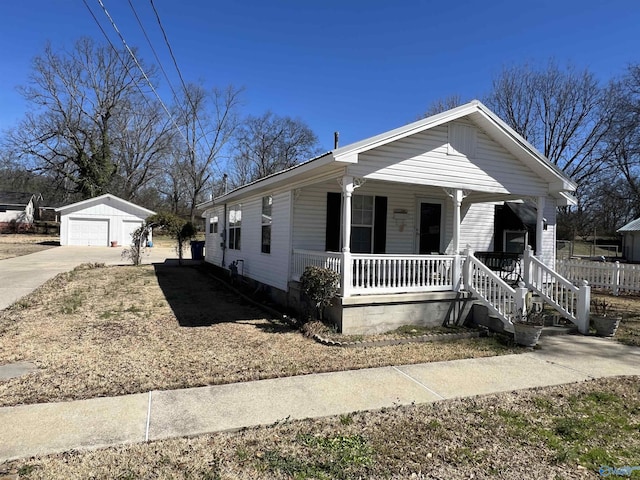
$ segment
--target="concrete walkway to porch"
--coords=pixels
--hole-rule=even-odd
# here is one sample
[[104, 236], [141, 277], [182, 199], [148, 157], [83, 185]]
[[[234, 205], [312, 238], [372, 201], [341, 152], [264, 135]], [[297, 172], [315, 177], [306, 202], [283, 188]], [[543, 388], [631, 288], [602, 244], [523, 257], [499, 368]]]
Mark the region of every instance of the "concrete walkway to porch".
[[575, 382], [594, 378], [624, 375], [640, 375], [640, 348], [624, 346], [612, 340], [578, 336], [543, 337], [539, 349], [524, 354], [308, 375], [251, 382], [168, 391], [156, 391], [125, 396], [0, 408], [0, 462], [8, 460], [76, 449], [85, 449], [225, 431], [270, 424], [287, 419], [314, 418], [403, 405], [426, 403], [449, 399]]

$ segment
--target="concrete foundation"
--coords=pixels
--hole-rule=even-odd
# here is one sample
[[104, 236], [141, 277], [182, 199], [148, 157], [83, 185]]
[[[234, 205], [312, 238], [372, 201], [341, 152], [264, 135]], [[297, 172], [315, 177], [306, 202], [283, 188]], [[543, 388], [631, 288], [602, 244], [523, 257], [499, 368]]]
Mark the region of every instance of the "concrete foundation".
[[464, 292], [426, 292], [389, 295], [378, 295], [356, 296], [338, 300], [335, 305], [327, 309], [326, 316], [335, 322], [340, 332], [344, 334], [373, 334], [386, 332], [404, 325], [433, 326], [439, 326], [445, 324], [464, 324], [470, 317], [471, 307], [473, 299], [470, 293]]

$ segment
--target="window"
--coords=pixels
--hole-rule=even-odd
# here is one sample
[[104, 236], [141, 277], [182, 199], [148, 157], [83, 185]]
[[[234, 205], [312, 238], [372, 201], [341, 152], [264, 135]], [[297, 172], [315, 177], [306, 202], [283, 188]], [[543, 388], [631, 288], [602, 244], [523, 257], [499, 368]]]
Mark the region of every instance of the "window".
[[504, 230], [504, 251], [511, 253], [523, 253], [528, 243], [528, 238], [527, 231], [514, 231]]
[[231, 249], [240, 250], [241, 241], [241, 219], [242, 215], [241, 210], [241, 206], [239, 203], [238, 205], [232, 206], [229, 211], [229, 217], [228, 221], [229, 225], [229, 229], [228, 248]]
[[266, 196], [262, 198], [262, 212], [261, 219], [262, 217], [261, 249], [262, 253], [267, 253], [268, 255], [271, 251], [271, 237], [272, 215], [272, 205], [273, 201], [272, 196]]
[[218, 233], [218, 217], [216, 216], [217, 217], [213, 217], [210, 219], [209, 232], [210, 234], [214, 233]]
[[374, 216], [374, 196], [354, 195], [352, 198], [352, 221], [351, 244], [351, 251], [354, 253], [372, 253], [372, 248], [373, 222]]

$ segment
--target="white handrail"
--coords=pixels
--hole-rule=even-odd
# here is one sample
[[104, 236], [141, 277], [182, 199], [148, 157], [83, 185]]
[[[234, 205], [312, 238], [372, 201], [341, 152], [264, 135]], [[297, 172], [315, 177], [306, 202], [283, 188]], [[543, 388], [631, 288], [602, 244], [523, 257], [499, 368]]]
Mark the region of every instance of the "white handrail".
[[470, 291], [481, 299], [492, 314], [502, 320], [506, 331], [513, 332], [513, 321], [519, 310], [524, 308], [524, 294], [517, 295], [516, 289], [511, 287], [482, 262], [474, 256], [472, 252], [468, 252], [465, 267], [464, 281], [466, 289]]
[[525, 283], [541, 296], [560, 313], [566, 318], [578, 326], [580, 332], [584, 334], [588, 333], [589, 317], [590, 288], [585, 281], [581, 287], [578, 287], [545, 264], [533, 255], [531, 251], [527, 250], [524, 255], [525, 265]]

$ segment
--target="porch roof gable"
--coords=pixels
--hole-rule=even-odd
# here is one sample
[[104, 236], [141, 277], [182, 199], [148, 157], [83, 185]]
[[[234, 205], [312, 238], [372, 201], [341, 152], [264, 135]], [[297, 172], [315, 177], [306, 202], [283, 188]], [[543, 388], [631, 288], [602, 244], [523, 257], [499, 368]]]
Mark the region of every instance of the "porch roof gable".
[[255, 195], [314, 178], [345, 167], [349, 164], [357, 163], [359, 154], [404, 138], [465, 117], [483, 129], [497, 142], [547, 182], [551, 192], [564, 203], [573, 204], [574, 200], [569, 193], [576, 190], [576, 184], [558, 168], [549, 161], [521, 136], [478, 100], [474, 100], [458, 107], [383, 133], [325, 153], [308, 161], [239, 187], [214, 199], [198, 204], [199, 208], [206, 209], [214, 205], [238, 200], [250, 195]]
[[524, 162], [536, 173], [550, 183], [552, 189], [558, 192], [574, 192], [577, 186], [565, 173], [552, 163], [520, 135], [503, 121], [481, 102], [476, 99], [466, 104], [417, 121], [399, 128], [371, 137], [337, 149], [332, 152], [336, 161], [348, 163], [357, 163], [359, 154], [407, 137], [465, 117], [486, 131], [494, 140], [500, 144], [512, 154]]

